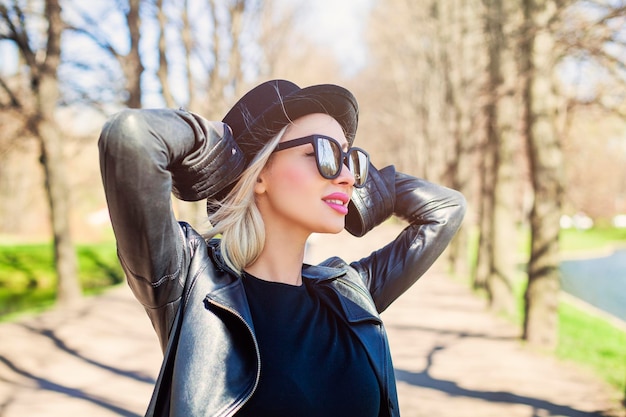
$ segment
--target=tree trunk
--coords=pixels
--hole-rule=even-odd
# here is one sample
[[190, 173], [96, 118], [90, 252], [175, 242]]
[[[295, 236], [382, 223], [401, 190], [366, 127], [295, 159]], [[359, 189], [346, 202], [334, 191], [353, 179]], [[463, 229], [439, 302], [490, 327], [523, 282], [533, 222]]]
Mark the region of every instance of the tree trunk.
[[76, 255], [72, 241], [70, 227], [71, 200], [65, 170], [65, 165], [63, 150], [63, 137], [54, 119], [59, 93], [57, 74], [61, 54], [60, 43], [63, 24], [61, 17], [61, 9], [58, 0], [46, 0], [46, 15], [48, 19], [48, 41], [46, 57], [41, 68], [38, 84], [36, 113], [30, 123], [31, 130], [38, 133], [41, 146], [41, 160], [45, 173], [46, 190], [50, 209], [50, 215], [54, 237], [55, 259], [56, 272], [58, 276], [57, 293], [57, 301], [60, 306], [67, 306], [76, 302], [82, 296], [78, 280]]
[[486, 16], [485, 22], [487, 45], [489, 56], [488, 72], [489, 76], [488, 87], [489, 103], [487, 107], [487, 148], [492, 172], [485, 177], [488, 181], [484, 190], [492, 196], [483, 195], [487, 216], [483, 220], [486, 235], [481, 234], [481, 243], [487, 241], [488, 259], [484, 278], [491, 308], [495, 311], [509, 315], [513, 314], [515, 307], [513, 289], [514, 255], [516, 246], [510, 242], [515, 242], [515, 222], [512, 198], [515, 194], [513, 189], [512, 146], [514, 139], [512, 117], [514, 117], [514, 108], [512, 87], [505, 85], [505, 76], [510, 83], [513, 74], [511, 60], [507, 61], [505, 55], [507, 39], [505, 30], [508, 20], [508, 13], [501, 1], [485, 0]]
[[[473, 104], [470, 98], [471, 81], [477, 68], [476, 51], [472, 49], [472, 45], [476, 42], [478, 33], [472, 31], [471, 22], [477, 19], [476, 8], [473, 0], [453, 0], [447, 5], [449, 20], [447, 24], [450, 32], [450, 42], [447, 42], [450, 57], [449, 74], [447, 81], [449, 91], [446, 95], [450, 101], [447, 107], [450, 113], [447, 117], [450, 125], [450, 136], [452, 143], [450, 155], [447, 162], [446, 178], [451, 187], [468, 196], [471, 192], [471, 182], [473, 169], [471, 151], [476, 136], [472, 132]], [[451, 242], [447, 250], [450, 269], [453, 275], [465, 278], [469, 276], [469, 260], [467, 254], [467, 246], [469, 242], [469, 227], [462, 227]]]
[[163, 0], [157, 0], [155, 5], [157, 10], [156, 11], [159, 28], [158, 49], [159, 64], [157, 72], [157, 76], [160, 82], [162, 95], [165, 102], [166, 107], [171, 108], [176, 108], [176, 101], [173, 96], [171, 87], [169, 81], [169, 66], [167, 54], [166, 29], [168, 19], [163, 9]]
[[533, 345], [548, 349], [556, 348], [558, 340], [558, 298], [560, 285], [559, 278], [559, 223], [561, 212], [561, 199], [563, 183], [562, 174], [562, 153], [556, 131], [556, 102], [552, 77], [555, 61], [554, 52], [554, 37], [548, 26], [557, 11], [557, 6], [555, 0], [524, 0], [524, 14], [527, 31], [523, 51], [523, 68], [526, 79], [524, 89], [525, 125], [534, 198], [532, 209], [530, 214], [531, 236], [531, 252], [528, 267], [528, 286], [525, 296], [526, 302], [523, 338]]
[[490, 306], [494, 311], [508, 315], [514, 315], [516, 304], [513, 284], [515, 271], [515, 255], [517, 251], [517, 236], [515, 210], [516, 183], [514, 177], [513, 144], [517, 136], [505, 119], [514, 116], [513, 97], [504, 96], [499, 98], [499, 131], [498, 152], [494, 193], [494, 199], [492, 235], [493, 242], [492, 249], [492, 260], [490, 272], [487, 278], [487, 287], [489, 295]]
[[140, 29], [141, 24], [139, 12], [140, 4], [140, 0], [128, 0], [129, 9], [126, 15], [126, 20], [129, 33], [129, 37], [130, 49], [127, 55], [118, 57], [125, 77], [125, 90], [127, 94], [125, 105], [130, 108], [141, 108], [142, 101], [141, 76], [144, 70], [139, 51], [139, 45], [141, 36]]
[[[492, 269], [492, 257], [494, 252], [493, 248], [494, 242], [493, 238], [495, 197], [495, 188], [497, 164], [497, 140], [495, 128], [496, 110], [496, 104], [494, 98], [490, 97], [488, 102], [485, 107], [486, 128], [485, 137], [483, 144], [480, 148], [482, 157], [482, 169], [480, 175], [479, 218], [479, 239], [475, 273], [473, 279], [473, 285], [475, 289], [483, 289], [487, 290], [488, 286], [487, 282]], [[487, 91], [493, 91], [493, 86], [488, 86]]]
[[57, 304], [61, 307], [67, 307], [76, 303], [82, 297], [77, 272], [77, 258], [72, 241], [70, 224], [71, 212], [71, 202], [69, 189], [65, 171], [65, 159], [63, 153], [62, 136], [53, 120], [39, 120], [34, 128], [38, 132], [41, 148], [41, 160], [45, 175], [45, 187], [49, 205], [54, 245], [55, 266], [57, 275]]

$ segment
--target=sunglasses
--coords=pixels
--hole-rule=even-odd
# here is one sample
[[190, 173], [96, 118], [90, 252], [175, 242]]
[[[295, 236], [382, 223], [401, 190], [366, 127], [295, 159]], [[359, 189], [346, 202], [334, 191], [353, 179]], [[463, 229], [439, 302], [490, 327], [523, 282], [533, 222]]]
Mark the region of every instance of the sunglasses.
[[348, 167], [355, 180], [354, 187], [359, 188], [363, 187], [367, 178], [369, 162], [369, 155], [363, 150], [352, 146], [345, 153], [338, 141], [330, 137], [316, 134], [283, 142], [278, 144], [274, 151], [275, 152], [307, 144], [312, 144], [316, 161], [318, 171], [325, 179], [336, 179], [340, 174], [344, 164]]

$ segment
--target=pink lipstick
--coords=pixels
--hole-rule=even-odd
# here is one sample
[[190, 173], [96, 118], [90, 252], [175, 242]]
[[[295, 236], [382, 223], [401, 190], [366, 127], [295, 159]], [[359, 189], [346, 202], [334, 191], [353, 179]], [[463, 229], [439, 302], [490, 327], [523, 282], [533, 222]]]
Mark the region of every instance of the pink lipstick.
[[333, 193], [322, 198], [325, 203], [340, 214], [345, 215], [348, 213], [348, 207], [347, 207], [349, 200], [349, 196], [344, 193]]

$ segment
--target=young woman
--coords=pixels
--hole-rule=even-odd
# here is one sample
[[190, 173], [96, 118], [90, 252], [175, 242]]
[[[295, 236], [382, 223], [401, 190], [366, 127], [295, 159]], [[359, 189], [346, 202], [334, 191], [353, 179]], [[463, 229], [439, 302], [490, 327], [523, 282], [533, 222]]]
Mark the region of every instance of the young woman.
[[[111, 117], [100, 136], [101, 170], [120, 260], [134, 294], [147, 310], [166, 356], [146, 415], [193, 416], [354, 416], [399, 416], [393, 368], [384, 327], [379, 315], [432, 265], [457, 231], [465, 211], [465, 200], [458, 192], [395, 171], [393, 165], [377, 171], [366, 152], [353, 146], [358, 116], [357, 102], [350, 92], [336, 85], [319, 85], [303, 88], [284, 80], [271, 80], [254, 88], [239, 100], [219, 124], [182, 110], [126, 110]], [[355, 236], [362, 236], [393, 214], [409, 223], [396, 239], [369, 256], [349, 264], [336, 257], [315, 266], [303, 264], [307, 238], [313, 233], [339, 233], [344, 227]], [[173, 216], [170, 193], [184, 200], [207, 199], [211, 228], [204, 237]]]

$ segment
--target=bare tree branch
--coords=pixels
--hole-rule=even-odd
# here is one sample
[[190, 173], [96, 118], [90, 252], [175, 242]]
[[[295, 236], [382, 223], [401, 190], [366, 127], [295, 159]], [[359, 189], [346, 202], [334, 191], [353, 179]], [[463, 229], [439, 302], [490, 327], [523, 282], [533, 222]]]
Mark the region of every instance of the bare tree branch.
[[[8, 107], [17, 108], [22, 108], [22, 105], [15, 94], [13, 92], [9, 86], [8, 86], [3, 77], [0, 77], [0, 87], [6, 92], [9, 97], [9, 99], [10, 103], [9, 103]], [[8, 106], [0, 106], [0, 108], [3, 108]]]
[[21, 9], [14, 0], [12, 11], [17, 17], [19, 27], [15, 25], [12, 17], [5, 5], [0, 5], [0, 15], [10, 31], [3, 38], [14, 41], [26, 61], [27, 65], [36, 70], [38, 68], [36, 60], [35, 54], [30, 46], [29, 36], [25, 26], [26, 19]]

